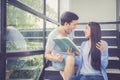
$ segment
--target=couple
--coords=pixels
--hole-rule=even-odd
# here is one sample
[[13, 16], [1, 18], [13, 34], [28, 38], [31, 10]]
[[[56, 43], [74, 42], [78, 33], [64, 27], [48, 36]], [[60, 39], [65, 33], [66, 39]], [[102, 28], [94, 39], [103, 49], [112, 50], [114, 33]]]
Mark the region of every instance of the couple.
[[[94, 22], [89, 22], [86, 26], [85, 32], [85, 36], [88, 40], [83, 42], [80, 46], [81, 46], [80, 51], [80, 53], [78, 53], [78, 56], [71, 55], [71, 54], [75, 54], [68, 50], [67, 52], [61, 52], [60, 48], [54, 43], [53, 39], [59, 36], [68, 37], [71, 39], [73, 39], [73, 31], [77, 26], [78, 21], [79, 17], [74, 13], [70, 12], [66, 12], [62, 14], [61, 19], [61, 26], [55, 29], [49, 34], [46, 46], [45, 57], [47, 59], [51, 61], [54, 68], [60, 71], [60, 73], [64, 80], [108, 80], [106, 72], [106, 68], [108, 63], [108, 46], [106, 41], [101, 40], [101, 32], [100, 25], [98, 23]], [[74, 74], [74, 65], [76, 65], [78, 66], [78, 70], [76, 75], [72, 75]]]

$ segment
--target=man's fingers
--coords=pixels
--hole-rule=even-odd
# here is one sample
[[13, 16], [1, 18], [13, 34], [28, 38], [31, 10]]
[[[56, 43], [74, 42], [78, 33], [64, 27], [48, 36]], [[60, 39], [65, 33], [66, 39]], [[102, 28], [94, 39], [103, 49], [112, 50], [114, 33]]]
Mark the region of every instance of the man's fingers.
[[72, 52], [72, 48], [68, 48], [68, 50], [67, 48], [68, 52]]

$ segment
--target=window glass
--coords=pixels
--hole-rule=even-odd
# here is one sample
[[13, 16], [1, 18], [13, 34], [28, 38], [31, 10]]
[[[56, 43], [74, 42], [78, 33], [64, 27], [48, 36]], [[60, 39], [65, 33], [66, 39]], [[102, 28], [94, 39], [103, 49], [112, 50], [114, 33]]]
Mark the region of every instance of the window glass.
[[[26, 51], [26, 50], [28, 51], [39, 50], [43, 49], [43, 40], [42, 42], [43, 36], [43, 19], [41, 19], [34, 15], [18, 8], [13, 6], [9, 4], [7, 4], [7, 25], [6, 42], [6, 50], [7, 52], [11, 52]], [[14, 80], [12, 79], [21, 80], [27, 80], [25, 79], [34, 80], [40, 80], [38, 79], [41, 74], [41, 73], [43, 66], [43, 55], [36, 55], [38, 56], [22, 57], [15, 57], [7, 58], [6, 63], [6, 80]]]
[[56, 21], [58, 21], [58, 0], [46, 0], [46, 15], [51, 18], [55, 20]]
[[26, 50], [41, 50], [43, 47], [43, 41], [42, 43], [43, 33], [42, 35], [43, 31], [43, 19], [41, 19], [35, 16], [34, 15], [24, 11], [20, 9], [15, 7], [8, 4], [7, 7], [7, 34], [8, 34], [6, 38], [7, 39], [6, 43], [7, 41], [6, 47], [7, 51]]
[[43, 67], [43, 55], [37, 55], [35, 56], [26, 57], [20, 58], [11, 58], [7, 59], [7, 63], [6, 68], [7, 66], [6, 75], [6, 80], [39, 80], [39, 75], [40, 77]]
[[46, 25], [46, 29], [47, 35], [47, 37], [49, 33], [54, 29], [58, 27], [57, 25], [52, 23], [48, 21], [47, 21]]
[[43, 0], [17, 0], [24, 4], [32, 8], [33, 9], [38, 11], [39, 12], [43, 13]]

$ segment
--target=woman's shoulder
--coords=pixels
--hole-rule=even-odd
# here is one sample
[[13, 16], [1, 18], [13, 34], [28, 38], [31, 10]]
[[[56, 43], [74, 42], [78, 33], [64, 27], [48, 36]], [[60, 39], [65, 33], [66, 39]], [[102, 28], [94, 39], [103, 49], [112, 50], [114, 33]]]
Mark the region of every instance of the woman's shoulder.
[[101, 42], [108, 46], [108, 42], [104, 40], [101, 40]]
[[81, 44], [81, 46], [85, 45], [88, 41], [83, 41]]

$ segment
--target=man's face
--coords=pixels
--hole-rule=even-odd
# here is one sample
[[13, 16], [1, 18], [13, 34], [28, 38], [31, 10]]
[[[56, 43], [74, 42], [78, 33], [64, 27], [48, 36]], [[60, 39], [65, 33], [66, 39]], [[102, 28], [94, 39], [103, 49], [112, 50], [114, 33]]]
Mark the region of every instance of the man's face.
[[73, 21], [69, 23], [65, 23], [65, 30], [67, 34], [70, 34], [72, 30], [74, 30], [77, 26], [78, 20], [73, 20]]

